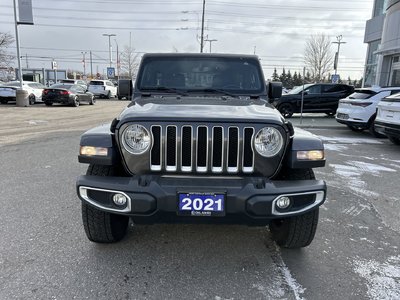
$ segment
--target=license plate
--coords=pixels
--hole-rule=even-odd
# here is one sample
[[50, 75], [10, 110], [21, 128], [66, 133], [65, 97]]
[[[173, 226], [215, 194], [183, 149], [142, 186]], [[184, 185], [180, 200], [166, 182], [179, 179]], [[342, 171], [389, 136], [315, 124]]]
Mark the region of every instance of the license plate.
[[178, 193], [178, 215], [195, 216], [225, 216], [225, 194], [221, 193]]

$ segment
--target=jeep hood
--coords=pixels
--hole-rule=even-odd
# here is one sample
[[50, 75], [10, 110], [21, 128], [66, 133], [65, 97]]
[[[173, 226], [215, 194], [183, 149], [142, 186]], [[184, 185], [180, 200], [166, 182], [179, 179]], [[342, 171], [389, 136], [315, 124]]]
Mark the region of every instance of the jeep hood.
[[177, 98], [173, 100], [168, 100], [154, 101], [143, 104], [138, 104], [132, 105], [124, 110], [119, 117], [121, 123], [136, 121], [149, 121], [153, 120], [171, 122], [183, 121], [200, 122], [226, 122], [247, 123], [251, 122], [262, 123], [270, 123], [280, 125], [284, 123], [284, 119], [277, 110], [270, 105], [260, 100], [230, 98], [229, 100], [219, 98], [209, 99], [199, 98], [183, 99]]

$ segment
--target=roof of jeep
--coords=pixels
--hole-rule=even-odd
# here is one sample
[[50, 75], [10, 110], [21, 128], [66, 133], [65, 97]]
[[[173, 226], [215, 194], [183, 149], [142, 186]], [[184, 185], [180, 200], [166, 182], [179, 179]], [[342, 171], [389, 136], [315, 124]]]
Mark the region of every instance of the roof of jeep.
[[147, 53], [142, 56], [144, 57], [183, 57], [181, 58], [188, 57], [203, 57], [230, 58], [253, 58], [258, 59], [258, 55], [240, 54], [236, 54], [216, 53]]

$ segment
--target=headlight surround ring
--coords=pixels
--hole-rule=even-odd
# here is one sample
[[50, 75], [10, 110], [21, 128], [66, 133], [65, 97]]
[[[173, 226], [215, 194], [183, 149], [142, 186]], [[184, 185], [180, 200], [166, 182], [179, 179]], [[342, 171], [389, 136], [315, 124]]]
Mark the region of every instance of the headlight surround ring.
[[258, 154], [264, 157], [272, 157], [278, 154], [282, 150], [284, 142], [283, 137], [279, 130], [273, 127], [265, 127], [260, 129], [255, 136], [253, 141], [254, 147]]
[[135, 155], [139, 155], [144, 153], [150, 149], [151, 143], [151, 138], [149, 132], [143, 125], [137, 124], [132, 124], [125, 128], [122, 134], [122, 143], [126, 151], [130, 153]]

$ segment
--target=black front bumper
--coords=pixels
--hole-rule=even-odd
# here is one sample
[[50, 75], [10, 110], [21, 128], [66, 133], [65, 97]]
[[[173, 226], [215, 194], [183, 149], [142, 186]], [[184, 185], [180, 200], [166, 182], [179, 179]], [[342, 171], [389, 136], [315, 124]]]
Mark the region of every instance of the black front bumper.
[[[184, 220], [189, 222], [195, 220], [200, 222], [201, 218], [207, 222], [215, 222], [254, 223], [267, 224], [271, 218], [279, 218], [303, 214], [314, 209], [319, 206], [325, 201], [326, 193], [326, 183], [321, 180], [271, 181], [264, 178], [247, 178], [237, 177], [233, 178], [203, 177], [174, 177], [152, 176], [118, 177], [89, 176], [88, 175], [77, 178], [77, 193], [81, 200], [104, 211], [132, 216], [137, 221], [148, 223], [164, 222], [164, 220], [172, 218], [177, 222]], [[178, 207], [178, 193], [225, 193], [225, 217], [201, 217], [195, 216], [183, 217], [177, 215]], [[278, 197], [287, 194], [292, 201], [292, 205], [284, 211], [277, 209], [275, 203]], [[121, 192], [130, 198], [126, 206], [118, 207], [112, 201], [113, 195]]]

